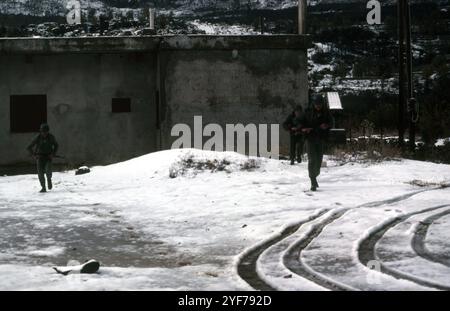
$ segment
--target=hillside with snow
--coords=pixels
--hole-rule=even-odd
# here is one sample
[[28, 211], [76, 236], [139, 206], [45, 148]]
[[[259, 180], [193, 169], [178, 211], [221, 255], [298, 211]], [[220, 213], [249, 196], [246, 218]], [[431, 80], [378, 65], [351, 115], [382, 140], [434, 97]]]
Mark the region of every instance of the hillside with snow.
[[[103, 10], [107, 8], [125, 8], [134, 9], [152, 6], [161, 9], [170, 9], [190, 12], [200, 10], [208, 10], [212, 11], [217, 10], [244, 9], [266, 9], [277, 10], [289, 8], [297, 6], [297, 0], [166, 0], [162, 1], [146, 0], [79, 0], [83, 9], [94, 9]], [[66, 7], [69, 0], [4, 0], [0, 2], [0, 13], [7, 14], [19, 14], [43, 16], [48, 15], [60, 15], [67, 11]], [[365, 2], [365, 0], [314, 0], [307, 3], [313, 5], [327, 3], [348, 3]]]
[[[26, 15], [47, 16], [58, 16], [62, 15], [67, 14], [68, 11], [66, 7], [67, 3], [71, 0], [43, 0], [39, 1], [31, 0], [5, 0], [0, 2], [0, 13], [5, 14], [22, 14]], [[105, 6], [103, 2], [99, 1], [79, 0], [83, 7], [91, 7], [97, 9], [99, 9]]]
[[[284, 0], [280, 1], [270, 0], [253, 0], [249, 1], [224, 0], [220, 1], [216, 0], [186, 0], [160, 1], [126, 1], [104, 0], [80, 0], [82, 9], [94, 9], [103, 10], [107, 8], [128, 8], [133, 9], [146, 7], [155, 5], [156, 8], [165, 9], [171, 9], [191, 11], [200, 10], [216, 10], [237, 9], [249, 5], [254, 9], [261, 9], [265, 8], [274, 9], [280, 9], [294, 6], [297, 2], [290, 0]], [[20, 14], [44, 16], [47, 15], [60, 15], [67, 12], [66, 5], [71, 0], [43, 0], [39, 1], [33, 0], [5, 0], [0, 3], [0, 13], [7, 14]]]
[[[91, 173], [77, 176], [71, 171], [54, 174], [54, 190], [44, 194], [38, 193], [38, 181], [35, 175], [0, 177], [0, 275], [0, 290], [247, 290], [258, 289], [303, 290], [355, 289], [368, 290], [435, 290], [450, 288], [449, 226], [450, 222], [450, 166], [400, 159], [380, 162], [328, 159], [319, 179], [320, 187], [317, 193], [308, 192], [307, 164], [292, 166], [286, 161], [247, 157], [233, 153], [221, 153], [193, 150], [172, 150], [155, 153], [110, 166], [93, 167]], [[53, 272], [52, 266], [64, 266], [75, 261], [82, 262], [93, 257], [103, 263], [98, 274], [71, 274], [64, 276]]]

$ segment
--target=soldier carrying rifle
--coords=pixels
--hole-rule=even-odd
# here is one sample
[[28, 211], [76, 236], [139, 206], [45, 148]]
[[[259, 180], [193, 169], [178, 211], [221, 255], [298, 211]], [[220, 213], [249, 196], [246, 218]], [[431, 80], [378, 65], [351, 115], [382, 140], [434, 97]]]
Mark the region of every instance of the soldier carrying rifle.
[[40, 184], [42, 188], [39, 192], [43, 193], [47, 191], [46, 184], [45, 175], [47, 178], [48, 189], [51, 190], [53, 186], [52, 183], [52, 159], [56, 156], [58, 149], [58, 144], [54, 136], [49, 132], [50, 130], [48, 124], [42, 124], [40, 127], [40, 132], [33, 140], [27, 148], [31, 156], [35, 158], [37, 165], [37, 171], [39, 179]]
[[303, 116], [302, 112], [303, 110], [301, 106], [296, 106], [294, 110], [287, 118], [283, 124], [283, 128], [288, 131], [289, 131], [290, 135], [290, 155], [291, 165], [294, 165], [296, 159], [298, 163], [302, 163], [302, 159], [304, 139], [302, 131], [302, 126], [301, 121]]

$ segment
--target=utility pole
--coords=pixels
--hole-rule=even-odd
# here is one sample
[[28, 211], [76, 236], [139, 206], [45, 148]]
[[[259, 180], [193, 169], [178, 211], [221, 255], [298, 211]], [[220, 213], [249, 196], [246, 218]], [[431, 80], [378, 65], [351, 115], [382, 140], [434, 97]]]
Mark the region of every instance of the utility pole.
[[298, 34], [305, 34], [306, 30], [306, 25], [305, 21], [306, 15], [306, 0], [298, 0]]
[[153, 8], [149, 8], [149, 26], [150, 30], [155, 30], [155, 9]]
[[403, 150], [404, 145], [405, 123], [405, 107], [407, 107], [408, 124], [409, 134], [409, 141], [408, 145], [411, 151], [415, 151], [415, 141], [416, 123], [418, 118], [417, 113], [417, 102], [414, 98], [413, 82], [412, 61], [411, 36], [411, 17], [410, 0], [398, 0], [398, 16], [399, 54], [398, 58], [399, 62], [399, 108], [398, 112], [399, 132], [399, 144]]
[[405, 121], [404, 123], [405, 93], [404, 82], [405, 78], [404, 61], [404, 52], [405, 48], [404, 43], [404, 0], [397, 0], [398, 26], [398, 40], [399, 44], [398, 53], [399, 77], [399, 85], [398, 108], [398, 126], [399, 146], [403, 149], [404, 145]]
[[264, 17], [262, 16], [259, 17], [260, 31], [261, 35], [265, 34], [264, 33]]
[[409, 133], [409, 146], [411, 151], [415, 151], [415, 129], [417, 120], [415, 115], [416, 113], [415, 108], [416, 108], [415, 104], [413, 105], [414, 92], [413, 87], [412, 57], [411, 42], [411, 17], [410, 0], [405, 0], [405, 21], [406, 43], [406, 57], [407, 79], [407, 96], [408, 105]]

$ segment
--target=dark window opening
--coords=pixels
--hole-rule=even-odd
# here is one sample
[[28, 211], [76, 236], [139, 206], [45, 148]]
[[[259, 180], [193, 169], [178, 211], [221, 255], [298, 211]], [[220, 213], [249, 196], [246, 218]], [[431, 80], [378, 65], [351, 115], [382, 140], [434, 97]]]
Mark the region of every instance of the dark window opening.
[[124, 113], [131, 112], [131, 99], [129, 98], [113, 98], [112, 101], [112, 112], [115, 113]]
[[47, 95], [10, 95], [10, 130], [14, 133], [19, 133], [38, 132], [41, 124], [47, 122]]

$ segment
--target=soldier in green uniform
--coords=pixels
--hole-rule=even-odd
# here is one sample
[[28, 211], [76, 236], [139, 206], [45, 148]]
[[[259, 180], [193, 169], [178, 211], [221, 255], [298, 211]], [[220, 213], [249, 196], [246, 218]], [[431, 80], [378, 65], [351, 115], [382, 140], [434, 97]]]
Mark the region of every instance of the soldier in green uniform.
[[303, 147], [304, 143], [303, 134], [301, 130], [302, 125], [301, 124], [302, 112], [303, 110], [301, 106], [296, 106], [294, 111], [287, 117], [283, 124], [283, 128], [290, 133], [290, 155], [291, 165], [294, 165], [296, 159], [298, 163], [302, 163]]
[[40, 183], [42, 188], [40, 192], [46, 192], [46, 184], [45, 175], [47, 178], [48, 189], [52, 190], [52, 159], [56, 154], [58, 150], [58, 144], [55, 138], [49, 131], [49, 126], [46, 124], [42, 124], [40, 127], [40, 134], [36, 136], [27, 148], [31, 155], [36, 159], [37, 165], [37, 170]]
[[302, 130], [305, 135], [307, 145], [309, 177], [311, 181], [311, 190], [316, 191], [319, 186], [316, 178], [320, 175], [320, 171], [323, 158], [324, 147], [327, 141], [329, 132], [333, 123], [332, 117], [328, 109], [325, 105], [325, 100], [323, 96], [318, 94], [313, 97], [312, 102], [313, 107], [308, 109], [305, 113], [301, 123], [302, 123]]

